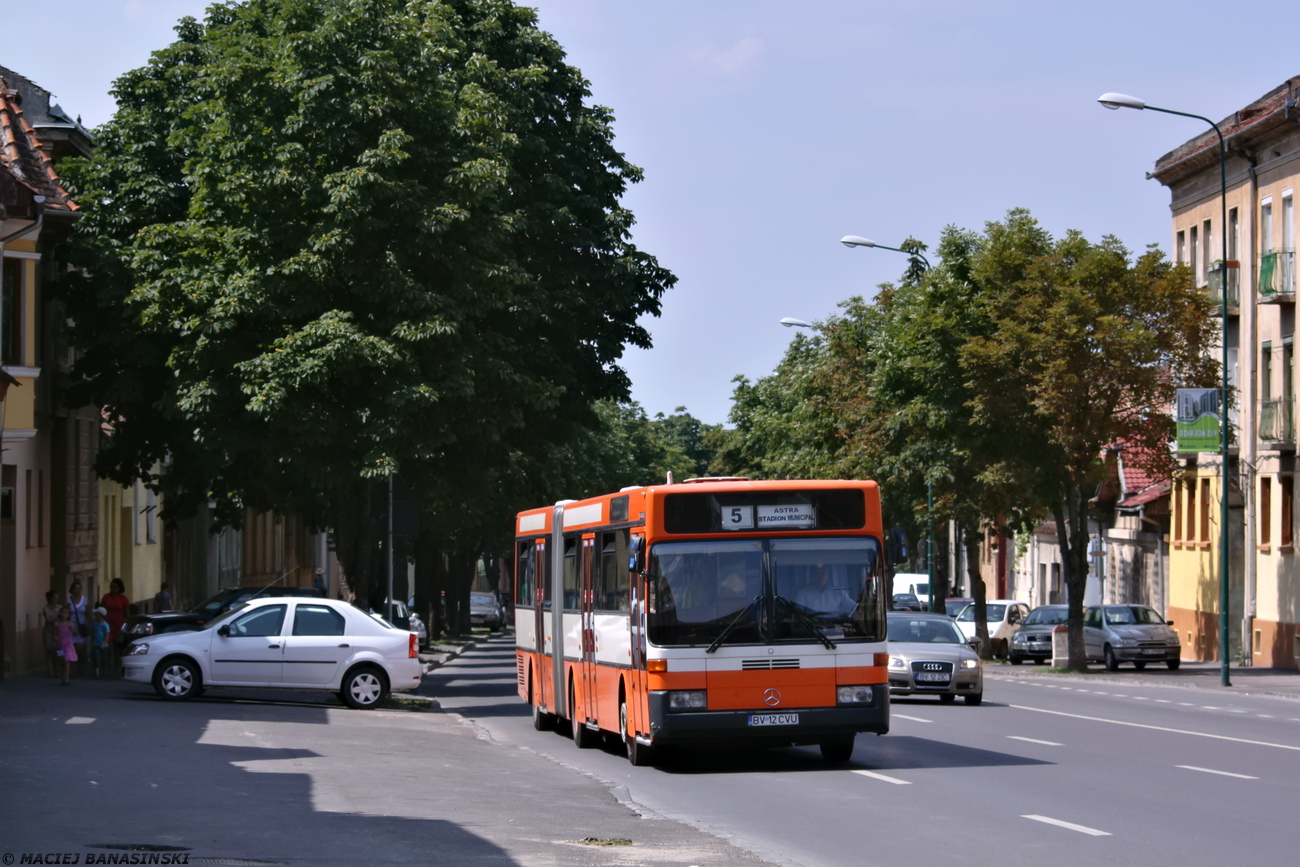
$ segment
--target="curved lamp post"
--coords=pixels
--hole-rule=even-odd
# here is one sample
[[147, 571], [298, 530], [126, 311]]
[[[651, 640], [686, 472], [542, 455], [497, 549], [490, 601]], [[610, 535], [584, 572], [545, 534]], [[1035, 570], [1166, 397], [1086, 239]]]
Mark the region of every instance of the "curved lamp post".
[[[928, 533], [926, 559], [931, 612], [938, 613], [945, 610], [935, 591], [934, 572], [933, 483], [931, 479], [927, 478], [927, 529]], [[841, 238], [841, 243], [848, 247], [863, 247], [884, 249], [902, 253], [922, 263], [924, 272], [930, 270], [931, 266], [927, 259], [919, 252], [884, 245], [863, 237], [854, 235], [848, 235]]]
[[[1221, 425], [1220, 458], [1221, 464], [1220, 494], [1221, 504], [1220, 527], [1220, 583], [1219, 652], [1221, 663], [1221, 684], [1230, 687], [1228, 617], [1229, 589], [1228, 584], [1229, 554], [1228, 533], [1229, 511], [1228, 497], [1229, 477], [1229, 431], [1227, 402], [1229, 383], [1227, 273], [1225, 269], [1221, 295], [1222, 356]], [[1123, 108], [1153, 111], [1201, 120], [1213, 128], [1218, 138], [1221, 194], [1221, 260], [1226, 270], [1227, 261], [1226, 149], [1223, 134], [1215, 122], [1204, 116], [1152, 106], [1133, 96], [1114, 92], [1101, 95], [1098, 100], [1106, 109], [1116, 110]]]

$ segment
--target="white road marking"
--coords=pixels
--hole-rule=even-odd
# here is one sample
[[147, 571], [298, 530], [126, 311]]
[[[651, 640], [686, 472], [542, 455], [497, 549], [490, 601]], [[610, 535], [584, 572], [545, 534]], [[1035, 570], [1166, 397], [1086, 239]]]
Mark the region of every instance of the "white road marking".
[[1055, 742], [1048, 741], [1019, 736], [1006, 736], [1010, 739], [1051, 746], [1063, 746], [1063, 744]]
[[1179, 706], [1184, 706], [1191, 707], [1195, 705], [1192, 703], [1182, 702], [1178, 702]]
[[1159, 731], [1189, 735], [1240, 743], [1270, 747], [1296, 751], [1300, 751], [1300, 746], [1288, 745], [1186, 730], [1096, 717], [1017, 705], [1008, 705], [1012, 708], [1079, 719]]
[[1135, 696], [1134, 699], [1137, 700], [1149, 700], [1145, 697]]
[[1115, 698], [1116, 697], [1128, 697], [1127, 694], [1113, 694]]
[[1109, 695], [1109, 693], [1100, 691], [1095, 691], [1095, 694], [1100, 695]]
[[[1276, 718], [1272, 715], [1264, 714], [1257, 714], [1256, 716], [1260, 718], [1266, 718], [1271, 719]], [[1230, 487], [1228, 491], [1231, 491]]]
[[97, 718], [79, 717], [72, 717], [65, 721], [65, 724], [89, 724], [95, 722]]
[[923, 723], [931, 723], [932, 720], [915, 717], [896, 713], [891, 713], [892, 717]]
[[1103, 831], [1072, 823], [1044, 816], [1029, 814], [1020, 817], [1064, 828], [1093, 836], [1111, 836], [1110, 832]]
[[1162, 699], [1155, 699], [1154, 701], [1158, 703], [1171, 703], [1170, 700]]
[[887, 782], [892, 784], [901, 785], [907, 785], [911, 782], [870, 771], [864, 770], [853, 770], [851, 773], [857, 774]]
[[1184, 769], [1242, 779], [1255, 780], [1259, 779], [1259, 777], [1252, 776], [1205, 768], [1195, 766], [1181, 765], [1175, 766]]
[[1201, 706], [1201, 709], [1213, 710], [1217, 710], [1221, 709], [1220, 707], [1214, 706]]

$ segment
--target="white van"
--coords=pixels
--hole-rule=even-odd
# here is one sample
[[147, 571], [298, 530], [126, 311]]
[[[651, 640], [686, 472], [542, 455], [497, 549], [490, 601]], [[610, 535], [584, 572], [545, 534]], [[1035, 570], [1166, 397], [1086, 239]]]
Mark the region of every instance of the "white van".
[[912, 573], [896, 572], [893, 577], [892, 594], [909, 593], [915, 595], [925, 609], [929, 609], [930, 593], [929, 576], [925, 573]]

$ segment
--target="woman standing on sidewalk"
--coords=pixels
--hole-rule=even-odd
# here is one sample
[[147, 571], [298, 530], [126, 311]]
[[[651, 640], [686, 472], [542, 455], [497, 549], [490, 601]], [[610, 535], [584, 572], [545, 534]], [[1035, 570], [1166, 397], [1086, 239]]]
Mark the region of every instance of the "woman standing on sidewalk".
[[74, 655], [74, 662], [77, 657], [84, 658], [88, 655], [84, 653], [86, 641], [90, 634], [90, 621], [88, 615], [88, 599], [83, 595], [81, 582], [75, 579], [70, 587], [70, 591], [66, 605], [70, 612], [70, 621], [72, 626], [73, 642], [77, 649], [82, 649], [82, 653]]
[[61, 607], [58, 601], [58, 592], [51, 590], [46, 592], [46, 604], [41, 611], [43, 644], [46, 652], [48, 673], [50, 677], [57, 677], [59, 640], [56, 624]]
[[70, 671], [71, 664], [78, 661], [78, 657], [74, 640], [74, 625], [71, 621], [71, 608], [65, 605], [60, 610], [55, 625], [58, 638], [58, 648], [56, 652], [63, 662], [62, 676], [62, 685], [69, 685]]
[[109, 592], [104, 595], [100, 604], [106, 611], [106, 619], [109, 629], [109, 645], [111, 649], [108, 677], [116, 677], [119, 669], [119, 641], [122, 628], [128, 618], [130, 601], [124, 591], [124, 582], [119, 578], [111, 579]]

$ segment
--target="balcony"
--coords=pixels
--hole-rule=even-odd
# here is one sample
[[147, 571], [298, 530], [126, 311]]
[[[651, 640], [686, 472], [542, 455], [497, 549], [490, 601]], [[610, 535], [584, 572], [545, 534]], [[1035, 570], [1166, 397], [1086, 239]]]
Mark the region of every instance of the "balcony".
[[1295, 303], [1295, 284], [1294, 251], [1286, 250], [1276, 250], [1261, 256], [1258, 289], [1260, 303]]
[[1294, 398], [1287, 398], [1263, 401], [1260, 408], [1258, 436], [1261, 441], [1275, 443], [1295, 443], [1293, 410]]
[[1226, 280], [1227, 305], [1231, 308], [1239, 308], [1240, 304], [1239, 279], [1240, 269], [1238, 260], [1217, 260], [1210, 265], [1208, 270], [1207, 291], [1209, 298], [1217, 305], [1222, 304], [1224, 297], [1225, 274]]

